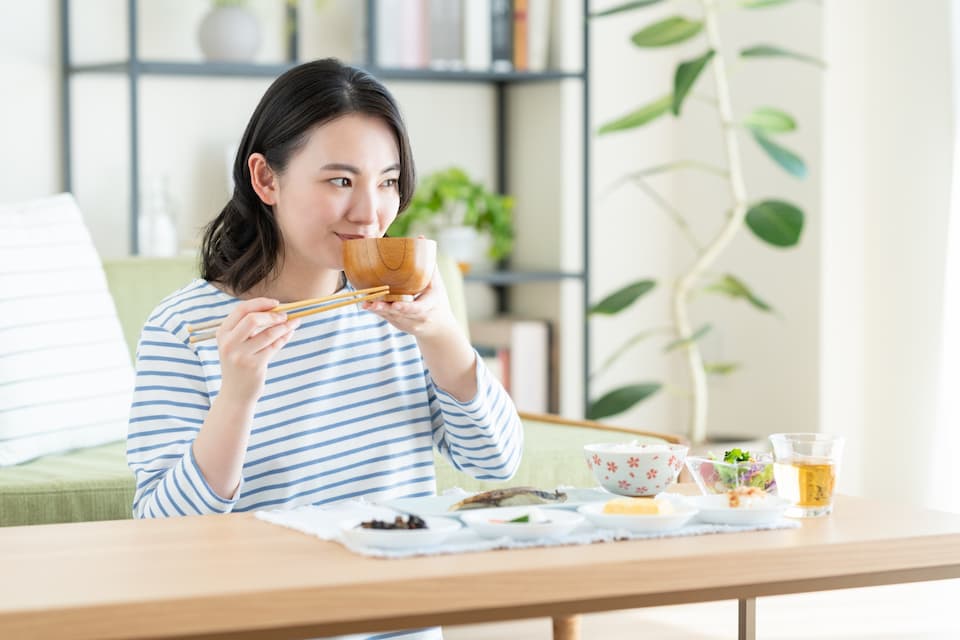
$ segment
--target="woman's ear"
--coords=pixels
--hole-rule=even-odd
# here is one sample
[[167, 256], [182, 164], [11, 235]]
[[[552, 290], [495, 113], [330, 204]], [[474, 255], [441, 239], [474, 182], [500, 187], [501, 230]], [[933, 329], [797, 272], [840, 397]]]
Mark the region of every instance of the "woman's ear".
[[248, 159], [248, 167], [251, 177], [251, 183], [252, 187], [258, 196], [266, 205], [271, 206], [276, 204], [276, 183], [277, 179], [275, 174], [268, 164], [264, 155], [260, 153], [252, 153]]

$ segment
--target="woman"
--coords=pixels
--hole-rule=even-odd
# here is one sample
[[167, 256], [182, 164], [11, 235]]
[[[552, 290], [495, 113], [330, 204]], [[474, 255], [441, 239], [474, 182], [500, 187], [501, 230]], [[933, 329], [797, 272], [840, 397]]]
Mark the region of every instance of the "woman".
[[[406, 130], [391, 94], [369, 74], [328, 59], [298, 66], [279, 77], [265, 93], [246, 128], [234, 166], [235, 193], [220, 214], [205, 228], [201, 277], [164, 300], [146, 322], [138, 349], [136, 386], [128, 439], [128, 460], [138, 482], [133, 507], [135, 517], [160, 517], [326, 504], [365, 495], [371, 501], [431, 495], [436, 491], [432, 452], [434, 446], [459, 469], [481, 478], [509, 479], [519, 463], [523, 437], [515, 406], [472, 349], [452, 314], [439, 275], [414, 302], [368, 302], [297, 320], [269, 311], [279, 303], [324, 296], [350, 285], [342, 274], [341, 244], [348, 238], [381, 236], [410, 200], [415, 186], [414, 165]], [[214, 341], [189, 344], [187, 325], [225, 317]]]

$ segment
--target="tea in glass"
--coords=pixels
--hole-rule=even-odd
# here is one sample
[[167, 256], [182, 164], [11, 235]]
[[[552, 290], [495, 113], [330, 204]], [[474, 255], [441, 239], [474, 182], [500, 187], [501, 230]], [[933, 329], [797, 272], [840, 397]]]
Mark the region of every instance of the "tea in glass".
[[838, 462], [842, 453], [843, 439], [830, 435], [813, 433], [777, 434], [770, 437], [774, 449], [775, 459], [774, 472], [779, 496], [789, 501], [791, 505], [785, 514], [797, 517], [812, 517], [825, 515], [832, 512]]

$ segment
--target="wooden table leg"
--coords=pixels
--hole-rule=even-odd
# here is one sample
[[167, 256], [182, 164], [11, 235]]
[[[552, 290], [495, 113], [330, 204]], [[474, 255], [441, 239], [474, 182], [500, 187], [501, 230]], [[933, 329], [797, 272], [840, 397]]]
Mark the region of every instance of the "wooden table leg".
[[577, 614], [578, 615], [556, 616], [552, 618], [553, 628], [553, 640], [580, 640], [581, 616]]
[[746, 598], [738, 600], [738, 640], [756, 640], [756, 598]]

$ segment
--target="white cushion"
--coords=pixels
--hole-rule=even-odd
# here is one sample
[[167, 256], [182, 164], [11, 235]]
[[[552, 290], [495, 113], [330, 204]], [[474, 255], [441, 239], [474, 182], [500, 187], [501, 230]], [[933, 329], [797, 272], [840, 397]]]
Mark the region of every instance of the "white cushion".
[[134, 377], [126, 345], [100, 261], [75, 200], [68, 193], [20, 204], [0, 206], [0, 466], [16, 464], [47, 454], [120, 440], [125, 437]]

